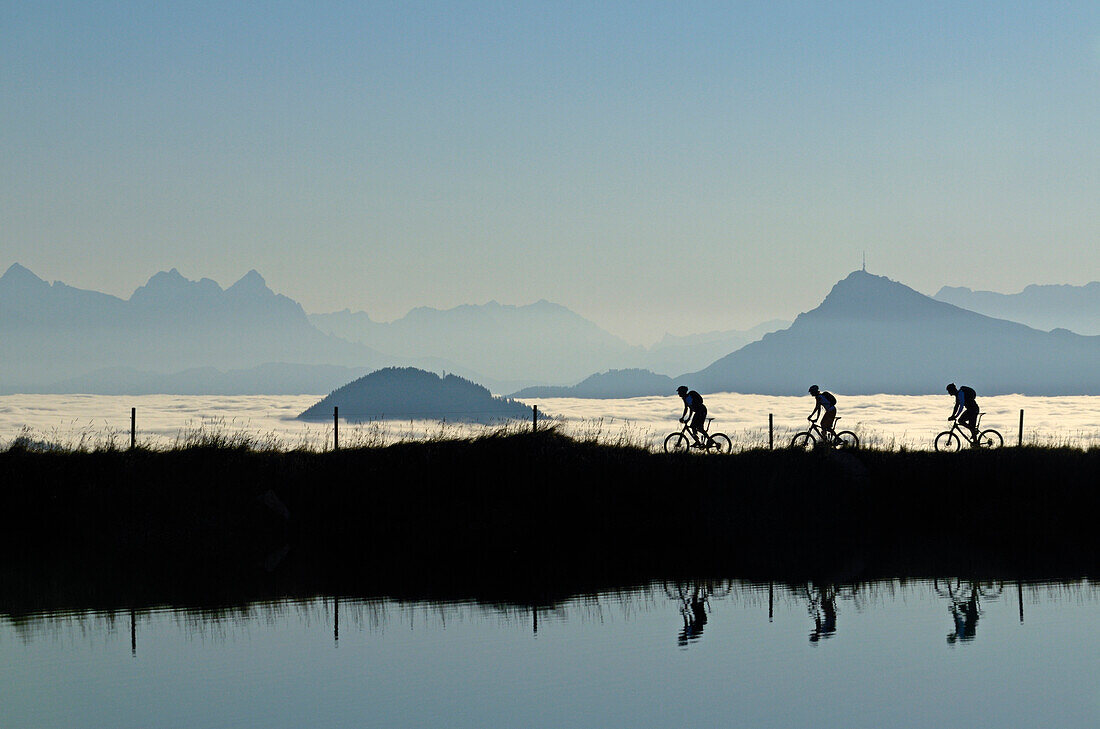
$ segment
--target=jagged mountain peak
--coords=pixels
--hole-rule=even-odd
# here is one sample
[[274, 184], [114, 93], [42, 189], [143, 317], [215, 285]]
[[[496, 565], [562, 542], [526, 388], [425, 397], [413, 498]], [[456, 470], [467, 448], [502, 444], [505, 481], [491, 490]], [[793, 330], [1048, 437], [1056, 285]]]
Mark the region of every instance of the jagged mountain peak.
[[0, 286], [6, 289], [21, 289], [44, 288], [50, 285], [25, 267], [18, 263], [13, 263], [0, 278]]
[[244, 294], [271, 293], [262, 275], [258, 273], [255, 269], [251, 269], [236, 282], [227, 289], [227, 293], [236, 294]]
[[159, 272], [150, 277], [146, 284], [135, 290], [130, 300], [135, 303], [147, 302], [161, 299], [170, 300], [192, 297], [207, 299], [215, 299], [223, 293], [219, 284], [210, 278], [204, 278], [194, 281], [186, 278], [174, 267], [169, 270]]
[[852, 318], [859, 317], [875, 319], [921, 316], [933, 312], [941, 314], [948, 308], [955, 308], [933, 299], [897, 281], [857, 269], [836, 283], [818, 307], [798, 317], [838, 317]]

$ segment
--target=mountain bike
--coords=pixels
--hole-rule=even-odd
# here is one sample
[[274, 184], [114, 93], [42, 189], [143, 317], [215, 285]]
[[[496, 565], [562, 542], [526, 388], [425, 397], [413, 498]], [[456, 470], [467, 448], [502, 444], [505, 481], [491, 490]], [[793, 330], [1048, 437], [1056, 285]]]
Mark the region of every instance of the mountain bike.
[[[859, 448], [859, 439], [853, 431], [845, 431], [835, 432], [835, 426], [829, 434], [821, 429], [816, 420], [811, 420], [808, 430], [796, 434], [791, 440], [790, 447], [794, 449], [805, 450], [811, 450], [821, 445], [828, 445], [835, 449], [852, 450]], [[838, 415], [834, 422], [841, 420]]]
[[664, 452], [669, 453], [683, 453], [693, 449], [698, 449], [708, 453], [730, 453], [732, 449], [732, 443], [728, 436], [722, 433], [708, 434], [709, 427], [713, 418], [707, 418], [705, 426], [700, 437], [694, 436], [690, 431], [688, 422], [684, 422], [681, 431], [669, 434], [664, 441]]
[[[991, 429], [983, 430], [976, 430], [977, 435], [973, 435], [966, 429], [962, 428], [956, 418], [950, 430], [941, 432], [935, 437], [934, 444], [935, 451], [954, 452], [959, 450], [963, 441], [967, 442], [972, 448], [986, 448], [995, 449], [1003, 446], [1003, 437], [998, 431]], [[979, 426], [983, 413], [979, 413], [975, 423], [977, 429]]]

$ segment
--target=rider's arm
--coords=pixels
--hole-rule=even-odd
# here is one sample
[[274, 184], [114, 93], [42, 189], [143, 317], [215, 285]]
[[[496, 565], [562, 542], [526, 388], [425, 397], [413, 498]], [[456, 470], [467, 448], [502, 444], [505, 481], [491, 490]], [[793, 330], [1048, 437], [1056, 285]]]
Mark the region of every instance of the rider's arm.
[[951, 415], [949, 419], [953, 420], [964, 410], [964, 395], [961, 389], [956, 393], [956, 401]]
[[816, 420], [818, 414], [821, 409], [821, 405], [820, 401], [815, 398], [815, 407], [809, 417], [808, 415], [808, 420]]
[[683, 412], [679, 419], [681, 423], [687, 421], [690, 409], [686, 402], [685, 404]]

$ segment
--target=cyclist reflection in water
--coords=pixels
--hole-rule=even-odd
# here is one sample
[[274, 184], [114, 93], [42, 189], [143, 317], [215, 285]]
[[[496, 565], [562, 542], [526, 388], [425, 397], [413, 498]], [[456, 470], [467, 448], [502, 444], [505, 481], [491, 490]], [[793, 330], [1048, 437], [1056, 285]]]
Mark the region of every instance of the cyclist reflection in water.
[[816, 643], [824, 638], [828, 638], [835, 634], [837, 629], [836, 592], [835, 586], [818, 586], [815, 593], [807, 584], [807, 596], [809, 600], [809, 609], [816, 625], [808, 638], [811, 643]]
[[964, 642], [972, 640], [976, 637], [976, 626], [979, 616], [978, 590], [972, 585], [969, 598], [961, 600], [953, 600], [950, 609], [954, 622], [954, 632], [947, 636], [947, 643], [953, 644], [960, 640]]
[[684, 605], [680, 608], [684, 622], [684, 626], [677, 638], [677, 642], [680, 647], [685, 647], [700, 637], [707, 622], [708, 618], [706, 610], [706, 591], [697, 585], [692, 594], [683, 598]]

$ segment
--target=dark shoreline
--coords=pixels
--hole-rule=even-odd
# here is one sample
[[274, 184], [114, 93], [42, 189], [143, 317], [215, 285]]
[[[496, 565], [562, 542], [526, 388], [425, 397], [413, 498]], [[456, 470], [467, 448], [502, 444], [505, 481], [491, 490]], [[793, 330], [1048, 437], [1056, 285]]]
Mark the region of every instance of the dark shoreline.
[[198, 607], [320, 595], [414, 599], [467, 599], [541, 606], [589, 592], [638, 586], [654, 580], [713, 577], [776, 582], [821, 581], [844, 582], [951, 575], [1004, 580], [1071, 579], [1100, 574], [1100, 450], [1029, 448], [950, 454], [867, 451], [854, 454], [754, 451], [732, 456], [674, 456], [574, 441], [551, 431], [322, 453], [213, 448], [66, 453], [0, 452], [0, 613], [17, 614], [63, 609], [117, 609], [167, 604]]

